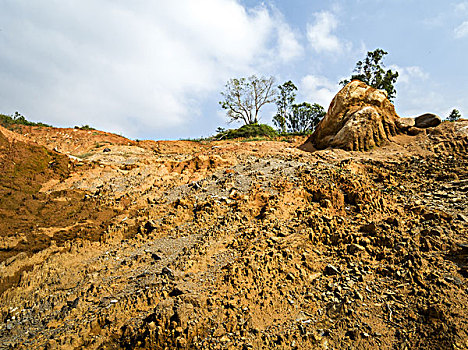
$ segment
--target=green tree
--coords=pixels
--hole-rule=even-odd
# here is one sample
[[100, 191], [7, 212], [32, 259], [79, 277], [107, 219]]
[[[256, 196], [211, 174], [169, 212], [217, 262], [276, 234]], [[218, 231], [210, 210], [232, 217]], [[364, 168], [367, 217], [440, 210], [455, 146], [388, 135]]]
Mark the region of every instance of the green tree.
[[220, 93], [225, 99], [219, 102], [222, 108], [227, 110], [227, 115], [230, 121], [243, 121], [245, 125], [258, 123], [260, 109], [266, 104], [274, 102], [276, 97], [276, 92], [273, 87], [274, 81], [273, 77], [266, 78], [264, 77], [259, 78], [254, 75], [247, 78], [234, 78], [229, 80], [225, 86], [225, 91]]
[[277, 112], [273, 118], [273, 122], [278, 128], [280, 132], [286, 132], [286, 124], [290, 114], [291, 114], [292, 106], [295, 100], [297, 88], [292, 82], [293, 81], [288, 81], [278, 87], [279, 92], [276, 101], [277, 108]]
[[453, 109], [449, 115], [447, 119], [447, 120], [452, 122], [456, 121], [461, 118], [461, 114], [460, 113], [457, 109]]
[[394, 85], [399, 75], [400, 74], [389, 69], [385, 71], [383, 62], [381, 62], [384, 56], [388, 54], [387, 52], [379, 48], [375, 50], [367, 52], [367, 57], [362, 61], [358, 61], [354, 70], [356, 74], [352, 74], [351, 78], [340, 81], [340, 84], [344, 86], [351, 81], [356, 79], [362, 81], [371, 86], [378, 89], [386, 90], [389, 100], [393, 100], [396, 95], [396, 91]]
[[325, 116], [326, 112], [322, 106], [316, 103], [312, 104], [312, 105], [306, 102], [300, 104], [296, 104], [292, 105], [292, 112], [287, 120], [287, 124], [289, 132], [298, 132], [303, 133], [312, 132], [323, 117]]

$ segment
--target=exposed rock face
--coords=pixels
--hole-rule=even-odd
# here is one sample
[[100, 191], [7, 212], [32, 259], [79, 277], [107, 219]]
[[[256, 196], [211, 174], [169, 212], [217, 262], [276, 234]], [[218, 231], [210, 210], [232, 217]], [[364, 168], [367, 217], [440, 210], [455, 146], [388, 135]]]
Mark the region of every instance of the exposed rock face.
[[441, 124], [441, 120], [440, 117], [434, 114], [430, 113], [426, 113], [415, 118], [415, 127], [420, 128], [424, 128], [435, 127]]
[[397, 122], [400, 118], [396, 113], [393, 104], [389, 101], [385, 92], [371, 87], [360, 81], [354, 80], [341, 89], [331, 102], [328, 112], [308, 141], [317, 149], [322, 149], [330, 147], [341, 148], [347, 150], [368, 150], [382, 143], [398, 133], [400, 129]]

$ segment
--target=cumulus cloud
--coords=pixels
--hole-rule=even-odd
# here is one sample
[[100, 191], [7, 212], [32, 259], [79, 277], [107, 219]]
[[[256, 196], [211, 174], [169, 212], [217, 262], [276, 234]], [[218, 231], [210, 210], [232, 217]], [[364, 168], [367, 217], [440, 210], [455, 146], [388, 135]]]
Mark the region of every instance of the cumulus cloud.
[[326, 11], [315, 13], [315, 24], [307, 24], [307, 37], [313, 49], [318, 52], [330, 52], [328, 53], [339, 52], [350, 45], [348, 43], [340, 40], [333, 32], [338, 26], [338, 21], [336, 17], [333, 13]]
[[299, 57], [303, 55], [303, 48], [297, 39], [297, 36], [285, 22], [281, 22], [277, 29], [278, 37], [278, 55], [282, 62], [288, 62]]
[[200, 113], [200, 102], [206, 95], [219, 90], [227, 79], [238, 74], [248, 74], [259, 71], [265, 62], [283, 64], [301, 55], [302, 49], [295, 34], [279, 15], [264, 6], [248, 9], [235, 0], [204, 0], [156, 1], [144, 0], [136, 2], [83, 0], [78, 2], [70, 1], [34, 2], [18, 0], [3, 7], [0, 13], [0, 85], [6, 87], [0, 96], [0, 104], [5, 112], [18, 110], [28, 116], [59, 125], [87, 124], [131, 136], [158, 134], [163, 135], [162, 131], [185, 126]]
[[396, 65], [392, 65], [391, 64], [390, 69], [399, 73], [398, 80], [397, 78], [397, 83], [401, 83], [408, 84], [414, 81], [415, 80], [421, 80], [423, 81], [428, 79], [429, 78], [429, 74], [422, 69], [421, 67], [417, 66], [413, 66], [401, 67]]
[[325, 77], [312, 75], [307, 75], [301, 79], [300, 86], [303, 96], [306, 100], [312, 103], [317, 103], [323, 106], [327, 110], [333, 98], [339, 90], [340, 88], [339, 84], [333, 83]]
[[464, 21], [464, 22], [454, 29], [454, 34], [455, 38], [460, 39], [465, 37], [468, 36], [468, 21]]

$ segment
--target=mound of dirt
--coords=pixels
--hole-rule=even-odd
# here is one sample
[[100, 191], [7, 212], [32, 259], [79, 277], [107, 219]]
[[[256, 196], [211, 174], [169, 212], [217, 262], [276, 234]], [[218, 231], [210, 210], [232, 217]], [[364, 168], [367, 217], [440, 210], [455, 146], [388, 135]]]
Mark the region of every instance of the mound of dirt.
[[85, 156], [90, 152], [96, 150], [102, 151], [105, 147], [110, 147], [114, 145], [135, 145], [137, 142], [126, 138], [122, 136], [97, 130], [91, 130], [72, 128], [62, 128], [35, 126], [14, 125], [13, 130], [13, 134], [17, 134], [24, 139], [34, 142], [49, 149], [53, 149], [61, 153], [77, 156]]
[[[80, 236], [95, 240], [99, 238], [99, 224], [115, 215], [116, 211], [88, 201], [83, 201], [85, 193], [68, 188], [50, 195], [41, 193], [41, 189], [44, 184], [51, 181], [60, 182], [65, 180], [73, 169], [73, 165], [67, 156], [51, 150], [30, 141], [25, 137], [0, 127], [0, 263], [5, 262], [10, 263], [19, 253], [27, 257], [46, 249], [52, 244], [63, 245], [69, 240]], [[27, 264], [10, 276], [4, 273], [0, 274], [0, 294], [19, 281], [21, 273], [30, 269], [32, 265]], [[90, 226], [87, 230], [83, 230], [83, 226], [95, 223], [97, 218], [97, 227]]]
[[399, 117], [396, 113], [393, 105], [388, 99], [385, 91], [375, 89], [360, 81], [354, 80], [341, 89], [332, 101], [327, 113], [307, 142], [312, 144], [317, 149], [324, 149], [330, 147], [348, 150], [368, 150], [383, 143], [399, 133], [398, 121]]

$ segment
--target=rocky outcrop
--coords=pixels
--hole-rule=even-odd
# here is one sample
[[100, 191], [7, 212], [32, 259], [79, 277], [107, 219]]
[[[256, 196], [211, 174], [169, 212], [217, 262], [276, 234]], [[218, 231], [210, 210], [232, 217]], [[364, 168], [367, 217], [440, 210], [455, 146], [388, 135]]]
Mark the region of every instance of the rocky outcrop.
[[308, 141], [317, 149], [324, 149], [329, 147], [340, 148], [347, 150], [368, 150], [383, 143], [388, 140], [393, 136], [399, 133], [400, 128], [397, 122], [400, 118], [396, 113], [393, 104], [388, 100], [386, 92], [381, 90], [375, 89], [360, 81], [354, 80], [341, 89], [331, 102], [329, 109], [325, 117], [320, 123]]

